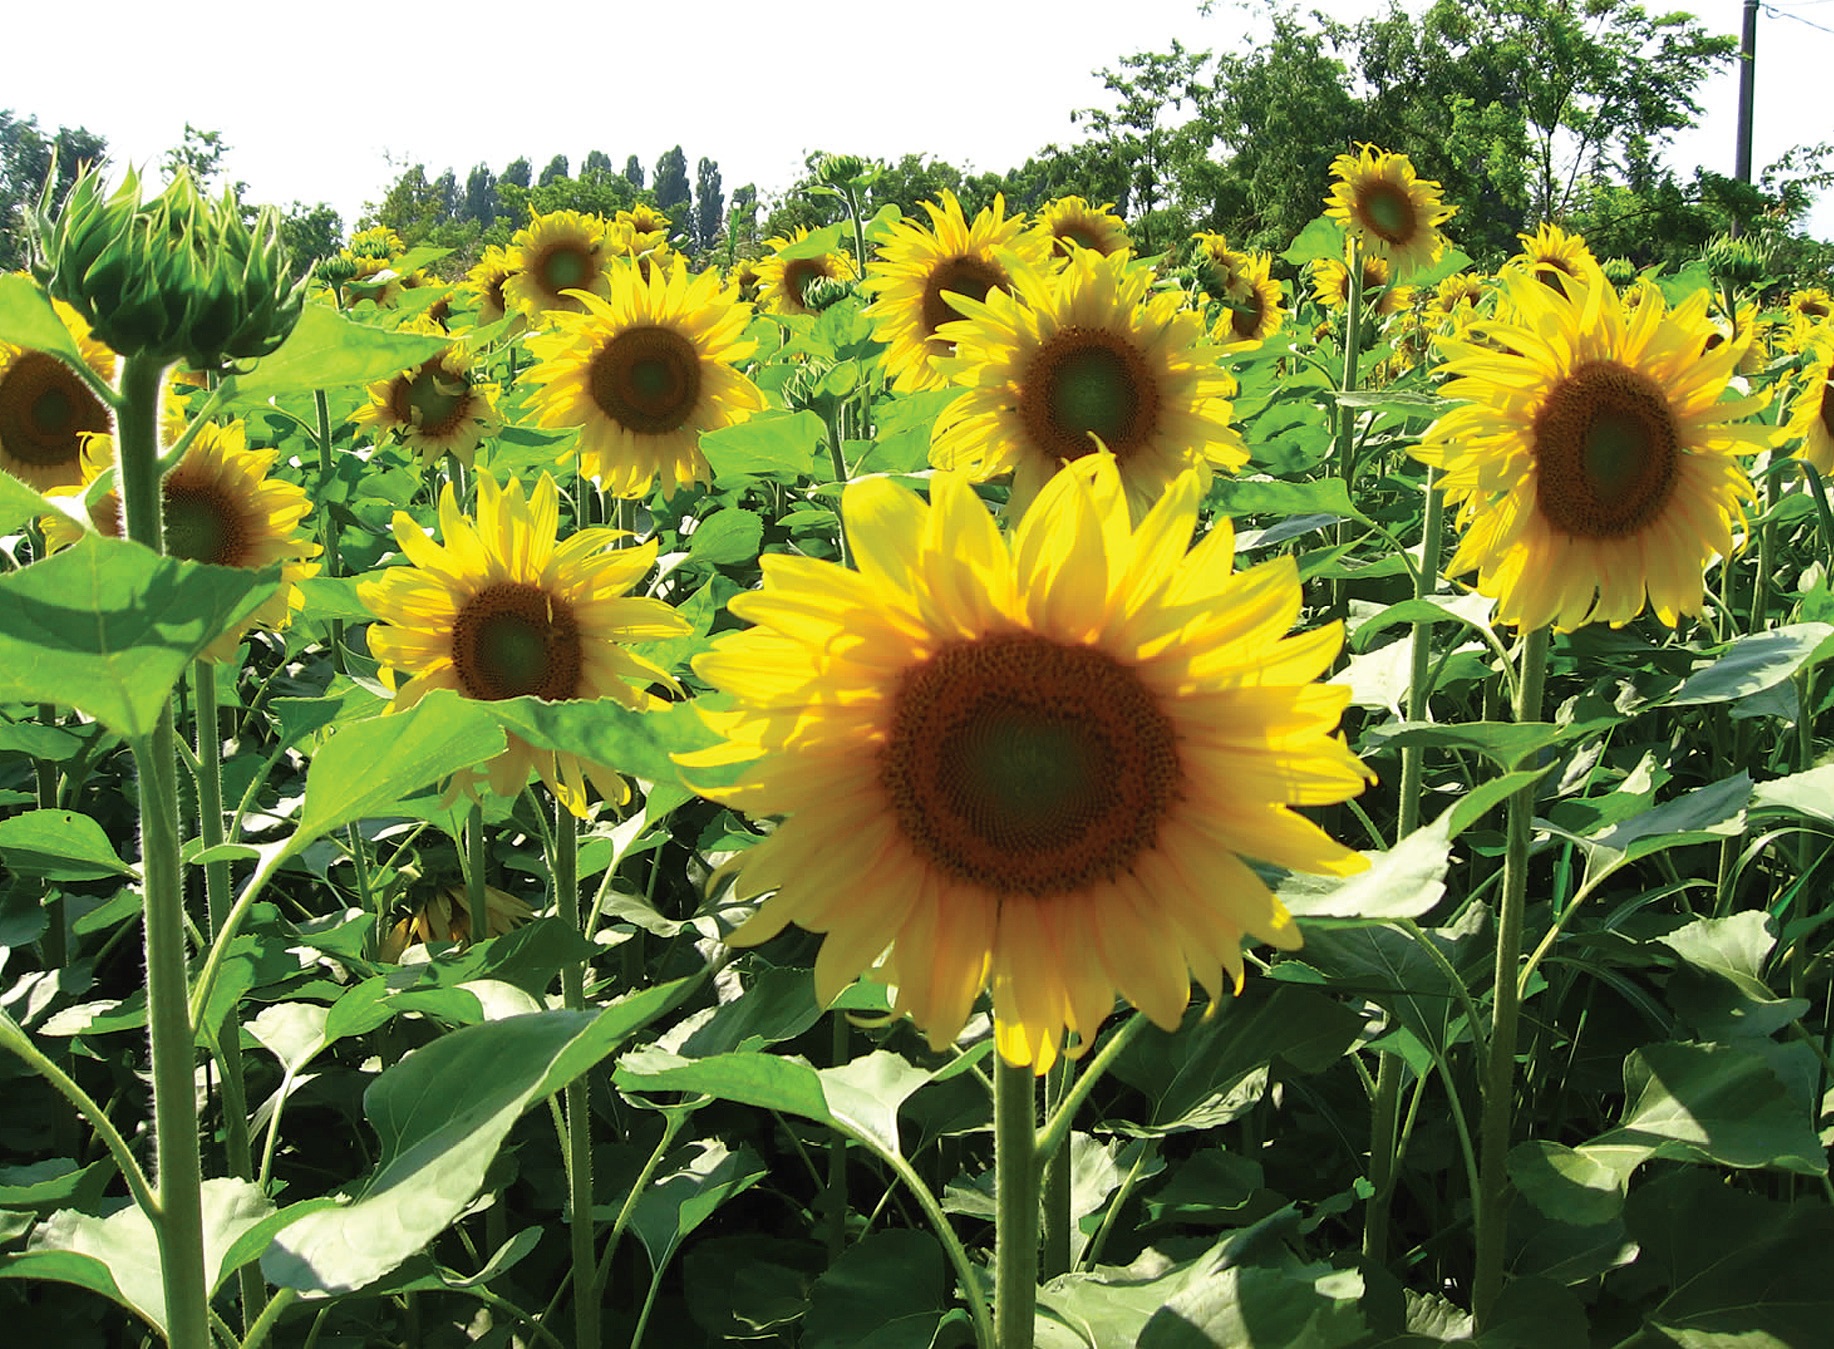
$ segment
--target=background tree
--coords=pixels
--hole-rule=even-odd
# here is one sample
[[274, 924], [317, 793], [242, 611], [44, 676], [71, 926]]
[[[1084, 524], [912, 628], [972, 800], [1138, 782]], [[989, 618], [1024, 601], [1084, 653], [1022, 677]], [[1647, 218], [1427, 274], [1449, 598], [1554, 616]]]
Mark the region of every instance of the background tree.
[[1105, 69], [1098, 72], [1106, 88], [1120, 97], [1115, 109], [1087, 108], [1072, 114], [1072, 120], [1084, 123], [1113, 158], [1131, 167], [1131, 202], [1138, 208], [1133, 231], [1143, 250], [1171, 241], [1177, 226], [1160, 226], [1153, 214], [1172, 198], [1184, 163], [1203, 150], [1211, 138], [1201, 118], [1179, 120], [1174, 115], [1188, 103], [1203, 107], [1211, 90], [1201, 77], [1211, 58], [1208, 52], [1188, 51], [1175, 39], [1169, 53], [1138, 53], [1120, 59], [1121, 71]]
[[703, 250], [711, 250], [719, 238], [725, 203], [720, 172], [716, 161], [701, 157], [697, 166], [694, 202], [694, 217], [699, 246]]
[[481, 228], [488, 229], [494, 222], [497, 212], [496, 178], [488, 166], [480, 162], [470, 171], [466, 183], [464, 209], [464, 218], [478, 222]]
[[569, 160], [564, 154], [557, 154], [548, 163], [541, 172], [537, 180], [538, 185], [544, 186], [560, 178], [565, 178], [569, 176]]
[[19, 117], [9, 110], [0, 109], [0, 270], [15, 270], [25, 264], [24, 214], [36, 205], [55, 167], [55, 179], [51, 184], [53, 201], [62, 202], [83, 164], [101, 160], [106, 154], [106, 139], [85, 129], [60, 127], [53, 135], [46, 136], [33, 116]]
[[679, 208], [687, 206], [690, 200], [691, 191], [686, 166], [686, 159], [681, 147], [678, 145], [663, 153], [656, 164], [653, 183], [654, 198], [658, 208], [672, 214]]
[[[208, 192], [219, 190], [224, 158], [231, 147], [226, 144], [220, 131], [200, 129], [187, 122], [179, 145], [168, 150], [161, 160], [162, 175], [169, 180], [187, 169], [200, 188]], [[243, 201], [247, 195], [247, 184], [237, 181], [227, 185], [238, 200]]]
[[727, 219], [729, 252], [736, 256], [737, 250], [756, 241], [757, 229], [758, 195], [756, 186], [749, 183], [735, 189], [732, 194]]
[[581, 174], [582, 178], [592, 174], [604, 174], [608, 175], [614, 170], [610, 158], [603, 151], [594, 149], [588, 153], [582, 165]]
[[499, 178], [499, 183], [506, 183], [528, 189], [532, 181], [532, 165], [526, 157], [519, 157], [506, 166]]
[[628, 157], [624, 170], [624, 177], [635, 188], [640, 190], [644, 187], [645, 179], [644, 169], [637, 155], [633, 154]]
[[335, 255], [343, 244], [343, 226], [339, 213], [323, 201], [309, 207], [296, 201], [286, 208], [281, 217], [281, 236], [293, 258], [293, 275], [301, 277], [312, 264]]

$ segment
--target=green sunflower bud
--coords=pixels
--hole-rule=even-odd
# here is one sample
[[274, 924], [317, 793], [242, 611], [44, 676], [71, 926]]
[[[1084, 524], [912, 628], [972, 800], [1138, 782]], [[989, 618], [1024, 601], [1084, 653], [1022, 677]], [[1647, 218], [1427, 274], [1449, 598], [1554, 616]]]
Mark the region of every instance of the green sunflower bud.
[[1615, 286], [1622, 287], [1634, 280], [1639, 273], [1635, 264], [1629, 260], [1621, 257], [1614, 257], [1601, 262], [1601, 268], [1606, 278]]
[[1710, 241], [1702, 254], [1710, 272], [1719, 280], [1741, 286], [1755, 286], [1764, 280], [1768, 272], [1773, 250], [1770, 246], [1747, 238], [1736, 238], [1721, 234]]
[[803, 305], [810, 311], [819, 313], [846, 296], [856, 293], [852, 282], [825, 276], [815, 276], [804, 283], [802, 294]]

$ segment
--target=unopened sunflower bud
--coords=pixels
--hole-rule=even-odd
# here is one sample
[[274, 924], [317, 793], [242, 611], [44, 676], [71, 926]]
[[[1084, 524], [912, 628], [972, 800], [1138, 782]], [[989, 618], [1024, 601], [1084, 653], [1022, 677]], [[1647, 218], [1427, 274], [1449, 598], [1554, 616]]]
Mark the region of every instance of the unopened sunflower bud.
[[1717, 280], [1743, 286], [1755, 286], [1765, 279], [1771, 259], [1771, 248], [1748, 239], [1721, 235], [1708, 242], [1703, 256], [1709, 270]]
[[855, 284], [842, 279], [824, 276], [814, 276], [804, 283], [801, 296], [803, 307], [812, 312], [819, 313], [845, 297], [855, 293]]
[[1615, 286], [1621, 287], [1627, 285], [1637, 277], [1638, 270], [1634, 263], [1622, 257], [1616, 257], [1603, 261], [1601, 268], [1606, 278]]

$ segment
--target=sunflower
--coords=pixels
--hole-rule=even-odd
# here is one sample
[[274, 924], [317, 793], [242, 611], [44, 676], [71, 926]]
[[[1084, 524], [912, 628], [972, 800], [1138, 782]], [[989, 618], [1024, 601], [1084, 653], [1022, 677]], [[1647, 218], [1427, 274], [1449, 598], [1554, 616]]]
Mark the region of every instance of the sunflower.
[[746, 419], [764, 404], [757, 387], [729, 364], [751, 355], [756, 343], [741, 339], [752, 310], [723, 288], [716, 270], [691, 277], [679, 256], [670, 266], [654, 268], [646, 279], [634, 266], [613, 267], [609, 297], [586, 296], [584, 314], [556, 316], [557, 332], [529, 340], [538, 362], [526, 376], [537, 387], [531, 401], [542, 427], [582, 427], [579, 449], [582, 471], [615, 496], [634, 499], [647, 495], [660, 474], [671, 489], [711, 478], [711, 470], [697, 444], [702, 433]]
[[1824, 321], [1809, 337], [1805, 350], [1807, 362], [1802, 372], [1803, 382], [1793, 401], [1790, 419], [1777, 436], [1779, 444], [1800, 441], [1796, 454], [1812, 465], [1824, 476], [1834, 473], [1834, 325]]
[[1330, 169], [1337, 178], [1326, 198], [1326, 216], [1342, 223], [1364, 252], [1390, 261], [1398, 281], [1438, 260], [1447, 244], [1439, 228], [1458, 208], [1442, 203], [1439, 182], [1419, 179], [1407, 156], [1382, 152], [1365, 143], [1357, 155], [1339, 154]]
[[477, 322], [481, 327], [504, 318], [510, 307], [504, 289], [509, 279], [517, 274], [518, 263], [508, 250], [496, 245], [489, 245], [478, 262], [471, 268], [458, 289], [475, 299], [478, 307]]
[[1423, 319], [1428, 328], [1457, 335], [1477, 316], [1478, 308], [1486, 293], [1482, 280], [1471, 273], [1457, 273], [1442, 280], [1427, 303]]
[[[463, 886], [445, 886], [432, 893], [423, 904], [391, 928], [378, 953], [382, 962], [398, 962], [408, 947], [436, 942], [468, 943], [472, 938], [467, 896]], [[535, 911], [521, 899], [497, 888], [485, 886], [486, 937], [503, 936], [533, 918]]]
[[969, 390], [944, 409], [936, 424], [929, 460], [938, 467], [965, 470], [977, 482], [1012, 471], [1009, 511], [1018, 516], [1062, 465], [1103, 448], [1113, 452], [1137, 519], [1184, 468], [1196, 468], [1207, 487], [1210, 463], [1236, 470], [1249, 456], [1230, 423], [1235, 382], [1215, 362], [1220, 350], [1206, 342], [1202, 317], [1181, 307], [1183, 293], [1172, 289], [1147, 296], [1154, 275], [1124, 252], [1105, 256], [1080, 249], [1057, 274], [1022, 272], [1015, 293], [990, 292], [985, 302], [961, 301], [966, 318], [939, 330], [956, 344], [957, 355], [937, 365]]
[[[1390, 266], [1385, 259], [1369, 254], [1363, 254], [1361, 264], [1364, 300], [1376, 295], [1375, 310], [1378, 316], [1385, 317], [1401, 311], [1412, 303], [1415, 288], [1410, 286], [1390, 286]], [[1327, 258], [1312, 263], [1313, 298], [1324, 309], [1339, 309], [1348, 305], [1349, 269], [1346, 263]]]
[[[380, 433], [391, 433], [420, 456], [426, 466], [448, 453], [469, 467], [480, 443], [503, 425], [495, 404], [496, 386], [476, 378], [472, 356], [462, 342], [455, 342], [437, 355], [386, 380], [368, 385], [368, 402], [354, 413], [355, 423], [375, 425]], [[404, 325], [403, 331], [438, 332], [437, 325], [426, 322]]]
[[613, 219], [616, 223], [627, 225], [634, 235], [660, 234], [665, 242], [674, 225], [667, 214], [653, 206], [645, 203], [639, 203], [629, 209], [616, 212]]
[[1115, 458], [1098, 453], [1055, 477], [1007, 541], [963, 475], [935, 473], [930, 504], [882, 477], [849, 483], [842, 504], [858, 572], [816, 559], [766, 553], [763, 589], [733, 598], [730, 608], [756, 627], [723, 638], [694, 667], [736, 705], [702, 714], [727, 743], [679, 759], [686, 770], [744, 764], [736, 783], [704, 792], [747, 813], [787, 817], [735, 863], [737, 898], [774, 894], [727, 940], [759, 945], [791, 923], [825, 935], [814, 974], [824, 1004], [871, 967], [938, 1050], [953, 1042], [990, 981], [998, 1047], [1007, 1061], [1045, 1071], [1060, 1053], [1086, 1050], [1120, 994], [1169, 1031], [1181, 1022], [1194, 976], [1213, 1000], [1242, 981], [1244, 936], [1292, 950], [1301, 934], [1245, 858], [1297, 870], [1349, 874], [1365, 863], [1291, 808], [1347, 800], [1368, 776], [1335, 732], [1348, 690], [1316, 683], [1342, 644], [1338, 624], [1286, 638], [1302, 604], [1296, 564], [1284, 557], [1232, 576], [1233, 531], [1224, 520], [1187, 554], [1204, 487], [1197, 473], [1182, 473], [1136, 529]]
[[738, 294], [739, 298], [748, 302], [755, 302], [758, 297], [762, 279], [760, 261], [753, 259], [741, 258], [736, 260], [727, 273], [727, 283]]
[[1229, 350], [1240, 350], [1258, 345], [1278, 330], [1284, 316], [1282, 285], [1271, 277], [1271, 256], [1264, 253], [1246, 255], [1233, 286], [1217, 297], [1225, 309], [1212, 332], [1213, 339]]
[[1542, 285], [1524, 269], [1507, 268], [1500, 282], [1511, 321], [1479, 321], [1470, 342], [1446, 338], [1448, 397], [1470, 401], [1441, 418], [1412, 453], [1443, 470], [1447, 500], [1459, 504], [1467, 532], [1447, 571], [1479, 571], [1478, 590], [1497, 599], [1499, 618], [1527, 630], [1551, 623], [1566, 631], [1597, 620], [1621, 627], [1649, 605], [1665, 624], [1702, 608], [1704, 566], [1733, 547], [1732, 525], [1752, 487], [1736, 456], [1763, 447], [1773, 428], [1733, 424], [1763, 405], [1764, 398], [1719, 401], [1749, 339], [1749, 331], [1706, 351], [1708, 295], [1697, 291], [1671, 313], [1653, 286], [1630, 314], [1595, 262], [1561, 291]]
[[[108, 433], [113, 425], [108, 409], [81, 377], [57, 356], [0, 342], [0, 468], [39, 490], [82, 483], [84, 442], [91, 434]], [[90, 334], [89, 326], [79, 313], [61, 300], [53, 300], [54, 308], [75, 341], [87, 367], [104, 382], [113, 379], [116, 354]]]
[[756, 264], [759, 293], [758, 306], [764, 312], [787, 314], [806, 314], [812, 312], [805, 303], [804, 292], [809, 283], [819, 278], [850, 282], [857, 274], [851, 258], [839, 251], [825, 252], [813, 257], [802, 257], [786, 260], [781, 256], [784, 251], [802, 242], [810, 234], [806, 227], [798, 227], [789, 237], [772, 237], [765, 242], [774, 251]]
[[873, 320], [875, 337], [890, 347], [883, 360], [894, 389], [903, 392], [945, 388], [949, 380], [932, 362], [952, 354], [952, 343], [938, 336], [938, 328], [960, 316], [944, 296], [954, 294], [981, 301], [993, 290], [1011, 291], [1017, 273], [1044, 265], [1051, 246], [1047, 237], [1026, 231], [1022, 215], [1007, 219], [1001, 195], [969, 224], [954, 194], [944, 189], [938, 201], [921, 203], [933, 226], [929, 229], [907, 218], [893, 225], [877, 259], [867, 265], [864, 287], [876, 297], [865, 312]]
[[1229, 248], [1225, 234], [1200, 231], [1192, 235], [1191, 267], [1200, 288], [1212, 297], [1219, 297], [1240, 293], [1244, 276], [1250, 264], [1250, 254]]
[[[620, 644], [678, 636], [688, 631], [688, 623], [661, 601], [626, 594], [652, 567], [656, 544], [617, 549], [618, 530], [584, 529], [557, 543], [558, 493], [545, 472], [527, 497], [516, 478], [502, 489], [486, 473], [478, 476], [476, 520], [461, 514], [451, 484], [442, 489], [438, 512], [444, 547], [430, 539], [407, 512], [394, 514], [394, 535], [410, 565], [392, 567], [358, 586], [358, 598], [381, 621], [369, 629], [369, 649], [381, 665], [380, 678], [395, 693], [389, 711], [407, 709], [433, 689], [451, 689], [479, 701], [532, 695], [550, 701], [609, 698], [628, 708], [645, 709], [659, 702], [641, 686], [673, 683], [665, 672]], [[481, 781], [500, 797], [518, 793], [534, 770], [573, 814], [587, 814], [587, 776], [607, 800], [622, 802], [629, 786], [611, 768], [583, 761], [572, 753], [538, 750], [512, 735], [506, 752], [458, 777], [454, 788], [475, 794]]]
[[516, 271], [501, 283], [506, 306], [520, 311], [532, 323], [539, 323], [549, 311], [580, 312], [583, 303], [573, 291], [586, 291], [603, 297], [609, 289], [605, 265], [609, 257], [605, 224], [596, 217], [570, 210], [533, 215], [530, 224], [512, 237], [509, 256]]
[[1550, 222], [1545, 222], [1532, 234], [1517, 235], [1524, 249], [1508, 261], [1528, 271], [1545, 285], [1560, 291], [1567, 281], [1581, 281], [1595, 260], [1581, 235], [1568, 232]]
[[1053, 254], [1059, 258], [1067, 258], [1078, 248], [1093, 250], [1102, 256], [1132, 248], [1125, 224], [1114, 212], [1112, 203], [1096, 206], [1075, 195], [1053, 199], [1039, 208], [1033, 230], [1049, 240]]
[[1793, 291], [1787, 303], [1787, 309], [1792, 317], [1805, 320], [1812, 325], [1818, 324], [1834, 312], [1834, 297], [1823, 287], [1810, 287]]
[[[313, 507], [302, 486], [270, 475], [280, 456], [277, 449], [250, 450], [242, 421], [202, 424], [180, 463], [162, 480], [164, 549], [168, 556], [195, 562], [257, 570], [279, 566], [281, 583], [275, 594], [250, 613], [235, 631], [222, 635], [201, 654], [203, 659], [219, 662], [233, 658], [243, 634], [253, 627], [282, 630], [305, 602], [297, 582], [318, 573], [320, 548], [302, 528]], [[114, 463], [114, 445], [110, 436], [87, 436], [83, 454], [81, 486], [61, 488], [57, 495], [79, 495]], [[125, 535], [119, 492], [109, 490], [89, 505], [90, 520], [97, 532], [114, 538]], [[52, 552], [76, 541], [83, 531], [72, 518], [59, 513], [42, 519], [47, 549]]]

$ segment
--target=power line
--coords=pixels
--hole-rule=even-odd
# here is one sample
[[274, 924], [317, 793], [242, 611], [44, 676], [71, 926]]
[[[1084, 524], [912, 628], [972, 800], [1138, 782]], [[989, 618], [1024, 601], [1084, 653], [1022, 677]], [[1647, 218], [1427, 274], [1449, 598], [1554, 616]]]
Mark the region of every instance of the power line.
[[[1769, 17], [1790, 19], [1821, 32], [1834, 35], [1834, 28], [1813, 21], [1770, 3], [1764, 3], [1761, 8]], [[1818, 0], [1810, 0], [1811, 4]]]

